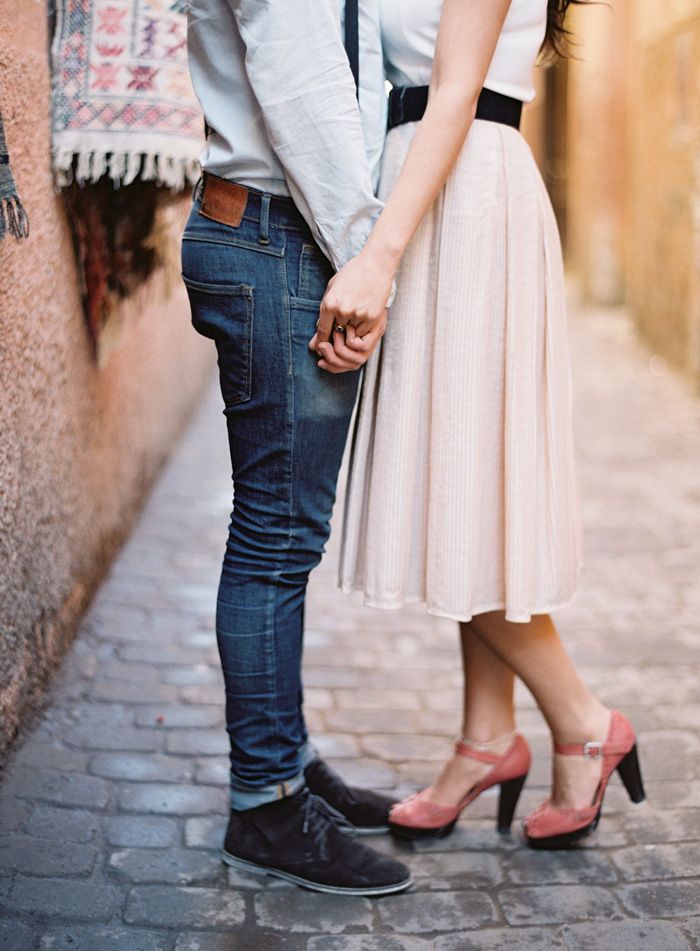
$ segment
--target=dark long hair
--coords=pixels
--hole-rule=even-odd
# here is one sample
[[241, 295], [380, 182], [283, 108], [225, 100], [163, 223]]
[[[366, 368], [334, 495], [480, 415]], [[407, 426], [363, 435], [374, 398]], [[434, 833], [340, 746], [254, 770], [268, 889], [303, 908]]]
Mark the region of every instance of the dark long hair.
[[544, 43], [542, 48], [544, 55], [553, 57], [564, 55], [567, 39], [569, 34], [564, 24], [565, 17], [568, 7], [575, 3], [582, 3], [586, 0], [548, 0], [547, 21], [547, 28]]

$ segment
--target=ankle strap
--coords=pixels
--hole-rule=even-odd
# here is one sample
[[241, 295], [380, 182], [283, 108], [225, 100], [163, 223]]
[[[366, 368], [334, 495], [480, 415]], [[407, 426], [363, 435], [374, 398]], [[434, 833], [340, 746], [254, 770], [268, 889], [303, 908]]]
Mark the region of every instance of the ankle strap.
[[554, 743], [554, 749], [555, 753], [563, 755], [578, 756], [595, 759], [606, 756], [623, 754], [629, 751], [629, 745], [598, 741], [589, 741], [583, 744], [564, 744]]
[[460, 755], [491, 765], [495, 765], [501, 762], [510, 748], [502, 753], [496, 753], [489, 751], [476, 748], [464, 740], [460, 739], [455, 742], [455, 751]]

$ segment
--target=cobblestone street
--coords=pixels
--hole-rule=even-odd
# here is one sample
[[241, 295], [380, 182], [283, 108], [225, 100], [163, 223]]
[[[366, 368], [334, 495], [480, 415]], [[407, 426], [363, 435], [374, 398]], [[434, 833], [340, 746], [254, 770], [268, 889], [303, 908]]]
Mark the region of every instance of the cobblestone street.
[[[495, 833], [495, 796], [482, 795], [449, 839], [410, 848], [386, 838], [371, 843], [404, 857], [417, 881], [411, 893], [381, 900], [323, 896], [270, 880], [243, 876], [221, 864], [218, 852], [226, 822], [227, 740], [223, 727], [222, 687], [213, 629], [214, 600], [230, 502], [229, 466], [220, 398], [214, 386], [160, 481], [134, 533], [92, 605], [52, 691], [48, 708], [14, 753], [0, 785], [0, 947], [3, 951], [463, 951], [470, 949], [605, 951], [700, 949], [700, 443], [700, 399], [640, 346], [619, 313], [585, 312], [572, 319], [586, 558], [583, 584], [575, 603], [557, 619], [581, 669], [605, 701], [621, 708], [637, 726], [649, 801], [631, 806], [617, 778], [610, 787], [600, 828], [585, 848], [569, 853], [533, 853], [522, 844], [518, 821], [510, 838]], [[306, 648], [306, 706], [314, 737], [324, 756], [351, 781], [404, 794], [431, 779], [458, 729], [460, 680], [457, 638], [453, 623], [425, 616], [420, 607], [394, 613], [369, 610], [335, 591], [335, 545], [312, 581]], [[524, 689], [519, 694], [519, 725], [532, 744], [535, 761], [519, 810], [520, 818], [542, 799], [549, 785], [549, 742], [541, 719]]]

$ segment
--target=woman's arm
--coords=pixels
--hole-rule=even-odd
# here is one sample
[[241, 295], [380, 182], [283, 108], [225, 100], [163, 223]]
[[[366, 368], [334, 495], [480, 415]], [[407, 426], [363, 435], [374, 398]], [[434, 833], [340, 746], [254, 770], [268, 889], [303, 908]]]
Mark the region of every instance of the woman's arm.
[[397, 182], [363, 250], [338, 273], [330, 284], [322, 305], [317, 337], [312, 342], [322, 358], [320, 365], [326, 370], [344, 370], [328, 341], [335, 324], [350, 324], [357, 332], [351, 344], [358, 350], [362, 348], [362, 336], [383, 316], [393, 280], [407, 245], [444, 184], [461, 151], [474, 118], [478, 99], [494, 53], [511, 0], [444, 0], [426, 112], [419, 125]]

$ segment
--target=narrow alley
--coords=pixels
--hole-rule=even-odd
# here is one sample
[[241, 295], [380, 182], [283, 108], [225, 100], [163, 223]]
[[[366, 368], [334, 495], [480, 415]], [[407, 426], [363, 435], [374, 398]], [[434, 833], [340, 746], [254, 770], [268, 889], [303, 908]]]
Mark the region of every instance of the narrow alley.
[[[270, 880], [245, 877], [221, 864], [218, 852], [226, 819], [227, 743], [213, 621], [215, 593], [230, 503], [229, 466], [220, 398], [214, 385], [87, 615], [37, 725], [18, 745], [0, 785], [0, 949], [12, 951], [463, 951], [474, 949], [603, 951], [633, 949], [672, 951], [700, 947], [700, 701], [698, 694], [700, 667], [700, 402], [659, 356], [650, 358], [619, 311], [576, 311], [572, 327], [586, 559], [583, 584], [575, 603], [559, 616], [560, 627], [585, 675], [604, 700], [628, 714], [638, 730], [649, 799], [641, 807], [629, 804], [617, 779], [612, 784], [599, 830], [586, 847], [569, 853], [534, 853], [525, 847], [515, 826], [511, 837], [498, 837], [491, 818], [495, 799], [483, 795], [449, 839], [407, 847], [382, 838], [372, 844], [401, 854], [414, 870], [416, 884], [410, 893], [385, 900], [323, 896]], [[452, 622], [427, 617], [419, 607], [391, 614], [368, 609], [336, 592], [334, 545], [312, 582], [306, 649], [306, 708], [321, 753], [351, 781], [404, 794], [431, 779], [458, 729], [460, 676], [457, 636]], [[527, 693], [521, 691], [519, 725], [533, 745], [535, 761], [518, 814], [522, 816], [546, 795], [550, 768], [547, 733]]]

